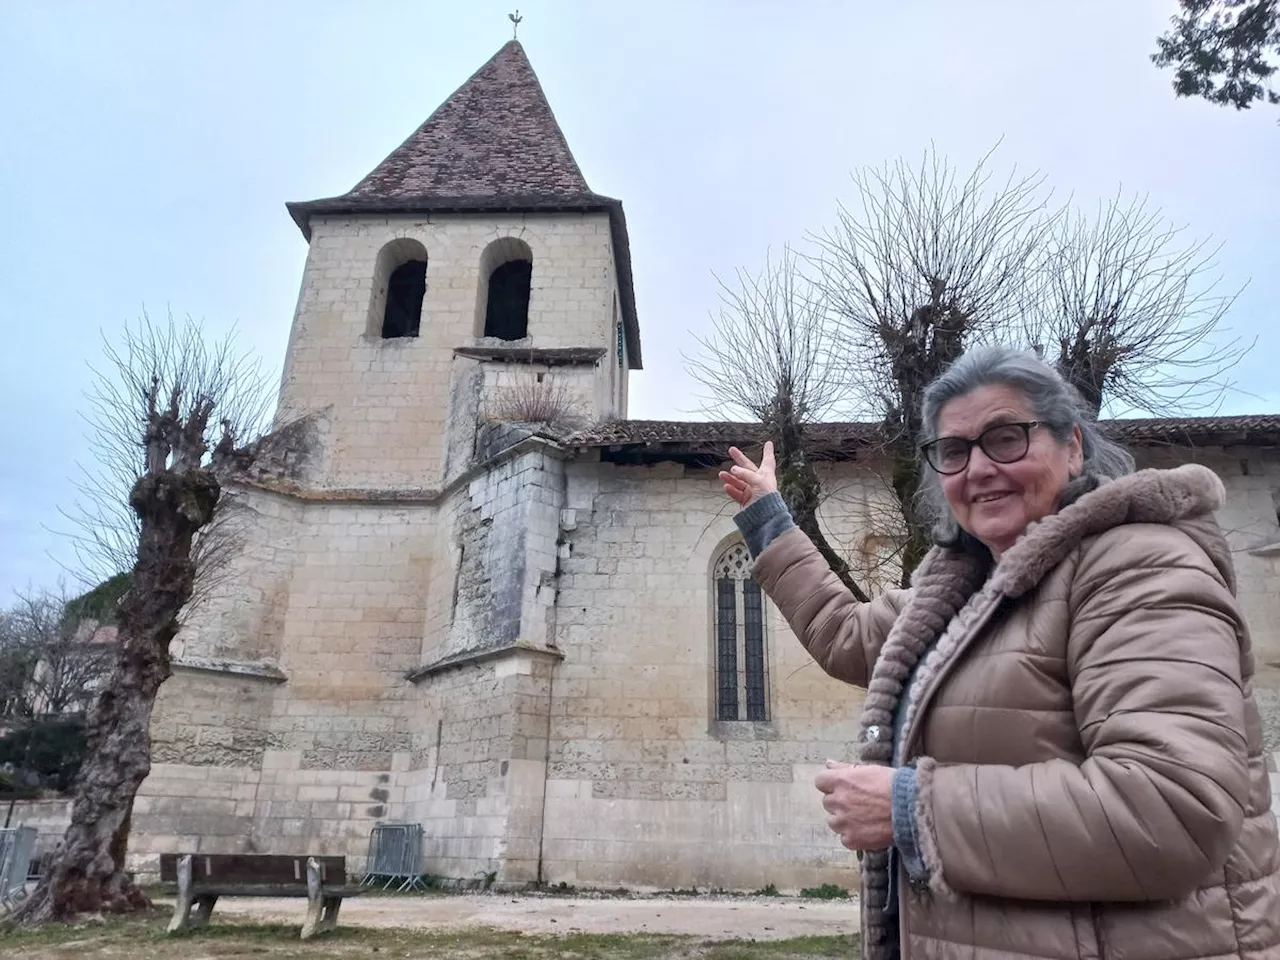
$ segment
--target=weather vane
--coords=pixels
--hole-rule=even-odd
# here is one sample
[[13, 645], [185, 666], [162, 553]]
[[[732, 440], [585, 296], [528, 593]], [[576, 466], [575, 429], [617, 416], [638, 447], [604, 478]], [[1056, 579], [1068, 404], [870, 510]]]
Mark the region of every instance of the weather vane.
[[509, 19], [513, 25], [513, 39], [517, 38], [518, 27], [523, 18], [519, 14], [518, 8], [514, 13], [507, 14]]

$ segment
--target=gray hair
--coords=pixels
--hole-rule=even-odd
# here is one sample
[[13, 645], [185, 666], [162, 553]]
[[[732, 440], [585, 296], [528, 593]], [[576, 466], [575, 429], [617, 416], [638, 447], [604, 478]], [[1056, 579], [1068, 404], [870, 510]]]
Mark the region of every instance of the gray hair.
[[[1134, 457], [1120, 445], [1105, 437], [1079, 393], [1052, 367], [1032, 352], [1005, 346], [986, 346], [969, 349], [926, 387], [922, 402], [922, 421], [928, 438], [936, 437], [938, 418], [943, 407], [950, 401], [983, 386], [1003, 386], [1013, 388], [1025, 396], [1035, 419], [1043, 422], [1058, 443], [1068, 443], [1074, 428], [1079, 428], [1082, 439], [1083, 465], [1081, 472], [1070, 480], [1058, 498], [1058, 510], [1106, 481], [1135, 472]], [[925, 464], [917, 500], [919, 516], [931, 522], [933, 541], [941, 546], [971, 550], [984, 549], [976, 539], [960, 528], [945, 498], [938, 475]]]

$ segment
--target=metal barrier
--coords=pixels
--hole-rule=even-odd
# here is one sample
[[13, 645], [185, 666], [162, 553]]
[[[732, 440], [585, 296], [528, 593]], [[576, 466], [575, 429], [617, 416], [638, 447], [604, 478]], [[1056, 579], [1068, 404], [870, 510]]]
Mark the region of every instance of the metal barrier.
[[376, 825], [370, 833], [367, 863], [362, 885], [372, 885], [381, 882], [384, 891], [400, 880], [398, 892], [426, 886], [421, 875], [422, 829], [421, 824], [399, 824], [389, 823]]
[[28, 877], [28, 872], [37, 839], [37, 830], [33, 827], [0, 828], [0, 904], [11, 906], [24, 895]]

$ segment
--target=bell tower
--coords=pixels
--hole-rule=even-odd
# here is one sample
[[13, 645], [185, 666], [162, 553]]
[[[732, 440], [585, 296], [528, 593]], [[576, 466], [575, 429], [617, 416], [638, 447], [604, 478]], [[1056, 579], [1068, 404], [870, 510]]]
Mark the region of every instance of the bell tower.
[[286, 357], [277, 421], [310, 414], [323, 424], [307, 482], [319, 488], [392, 491], [436, 488], [470, 458], [477, 423], [486, 419], [590, 422], [626, 417], [628, 373], [642, 366], [627, 231], [621, 202], [592, 192], [581, 173], [521, 45], [513, 39], [451, 95], [419, 128], [349, 192], [336, 197], [287, 205], [310, 245]]

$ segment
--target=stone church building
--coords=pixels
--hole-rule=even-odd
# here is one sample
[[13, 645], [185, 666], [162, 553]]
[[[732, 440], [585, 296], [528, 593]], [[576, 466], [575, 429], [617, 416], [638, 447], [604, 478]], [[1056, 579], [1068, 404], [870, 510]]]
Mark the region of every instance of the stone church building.
[[[359, 872], [373, 825], [395, 820], [424, 826], [423, 872], [453, 879], [607, 887], [759, 889], [856, 884], [856, 861], [828, 831], [812, 778], [826, 758], [852, 759], [861, 692], [826, 678], [760, 596], [716, 476], [730, 443], [755, 443], [751, 425], [628, 420], [628, 377], [642, 366], [641, 340], [623, 204], [589, 189], [519, 43], [509, 42], [349, 193], [287, 207], [309, 246], [279, 396], [280, 439], [260, 470], [232, 491], [242, 540], [214, 595], [194, 612], [174, 645], [175, 675], [162, 688], [152, 727], [155, 763], [135, 806], [133, 860], [147, 874], [163, 851], [347, 854]], [[1147, 465], [1202, 460], [1225, 479], [1244, 602], [1256, 633], [1262, 687], [1280, 686], [1280, 527], [1280, 417], [1113, 422], [1110, 427]], [[829, 460], [827, 524], [839, 545], [871, 570], [882, 547], [864, 526], [883, 494], [870, 425], [826, 424], [811, 433]], [[572, 434], [518, 426], [539, 419], [538, 404], [573, 410], [584, 424]]]

